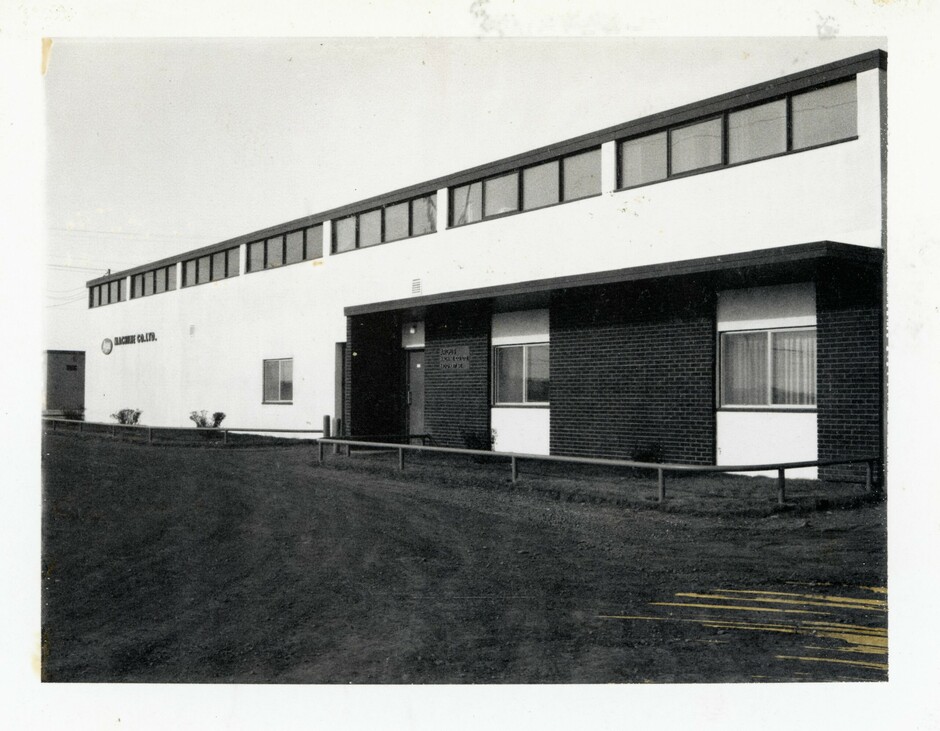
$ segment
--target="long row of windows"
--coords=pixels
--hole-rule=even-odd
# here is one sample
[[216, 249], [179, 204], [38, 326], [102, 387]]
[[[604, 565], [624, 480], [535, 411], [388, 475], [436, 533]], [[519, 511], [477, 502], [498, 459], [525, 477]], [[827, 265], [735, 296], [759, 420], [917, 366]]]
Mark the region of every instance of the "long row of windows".
[[629, 188], [685, 174], [764, 158], [857, 137], [857, 109], [856, 84], [853, 80], [722, 114], [711, 118], [626, 140], [619, 143], [618, 188]]
[[521, 211], [530, 210], [601, 194], [601, 158], [600, 147], [557, 159], [489, 177], [450, 189], [450, 226], [458, 226]]
[[[857, 138], [857, 85], [853, 79], [718, 114], [617, 142], [617, 188], [623, 189]], [[601, 194], [601, 148], [592, 148], [449, 188], [449, 225], [454, 227]], [[339, 253], [436, 231], [436, 192], [333, 220], [331, 252]], [[252, 272], [323, 257], [323, 225], [317, 225], [248, 244], [247, 270]], [[238, 275], [238, 247], [184, 261], [183, 288]], [[173, 289], [171, 265], [162, 276], [157, 269], [134, 277], [131, 298]], [[89, 307], [117, 302], [127, 297], [118, 280], [90, 287]]]
[[[721, 333], [719, 364], [720, 374], [719, 405], [723, 407], [814, 407], [816, 403], [816, 328], [808, 327], [730, 332]], [[495, 406], [548, 405], [550, 401], [550, 345], [546, 343], [495, 346], [493, 364], [493, 402]], [[293, 358], [263, 360], [263, 403], [274, 404], [293, 403]]]
[[131, 299], [172, 291], [176, 289], [176, 264], [134, 275], [131, 279]]
[[310, 227], [275, 236], [267, 239], [249, 243], [247, 253], [247, 272], [254, 272], [297, 263], [302, 261], [323, 258], [323, 227], [321, 223]]
[[90, 287], [89, 290], [89, 307], [93, 308], [122, 301], [127, 298], [122, 278]]
[[382, 243], [435, 232], [437, 215], [436, 192], [409, 200], [392, 204], [361, 213], [334, 220], [332, 228], [332, 252], [339, 253]]
[[238, 246], [189, 260], [183, 261], [183, 276], [182, 287], [188, 287], [236, 276], [239, 274], [239, 248]]

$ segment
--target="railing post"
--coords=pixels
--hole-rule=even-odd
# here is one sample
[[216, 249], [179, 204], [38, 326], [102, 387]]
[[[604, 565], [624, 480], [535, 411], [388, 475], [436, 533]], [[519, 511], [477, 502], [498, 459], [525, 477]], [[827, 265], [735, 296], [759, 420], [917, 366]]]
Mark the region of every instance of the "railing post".
[[56, 420], [52, 420], [52, 430], [55, 431], [56, 429]]
[[658, 468], [657, 471], [658, 495], [658, 502], [661, 503], [665, 500], [665, 476], [663, 468]]
[[323, 418], [322, 432], [323, 436], [328, 438], [331, 434], [331, 419], [330, 415], [324, 415]]
[[321, 440], [318, 443], [318, 462], [322, 464], [324, 460], [324, 446]]
[[147, 439], [148, 443], [152, 443], [152, 428], [148, 427], [147, 430]]
[[873, 464], [871, 460], [867, 460], [866, 463], [866, 481], [865, 485], [867, 494], [868, 493], [872, 492], [873, 482]]
[[404, 449], [399, 447], [398, 452], [398, 466], [400, 471], [404, 471]]
[[80, 422], [79, 425], [79, 432], [81, 433], [83, 432], [83, 428], [84, 422]]
[[228, 432], [227, 428], [222, 430], [223, 436], [222, 438], [223, 444], [227, 444], [227, 436]]
[[779, 467], [777, 479], [778, 497], [778, 505], [784, 505], [786, 497], [785, 494], [785, 469]]
[[[333, 428], [333, 437], [342, 437], [343, 420], [342, 417], [336, 417], [334, 421]], [[335, 444], [333, 446], [333, 453], [336, 454], [341, 453], [341, 445]]]
[[512, 483], [517, 482], [518, 478], [518, 466], [516, 457], [512, 455], [511, 460], [511, 479]]

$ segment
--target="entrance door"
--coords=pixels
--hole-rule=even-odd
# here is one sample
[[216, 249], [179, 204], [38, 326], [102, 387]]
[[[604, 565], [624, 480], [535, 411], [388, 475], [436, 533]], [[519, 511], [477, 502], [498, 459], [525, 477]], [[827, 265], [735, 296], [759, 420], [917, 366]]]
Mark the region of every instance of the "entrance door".
[[424, 411], [424, 350], [406, 351], [407, 367], [406, 388], [407, 418], [406, 430], [408, 434], [421, 434], [425, 432]]

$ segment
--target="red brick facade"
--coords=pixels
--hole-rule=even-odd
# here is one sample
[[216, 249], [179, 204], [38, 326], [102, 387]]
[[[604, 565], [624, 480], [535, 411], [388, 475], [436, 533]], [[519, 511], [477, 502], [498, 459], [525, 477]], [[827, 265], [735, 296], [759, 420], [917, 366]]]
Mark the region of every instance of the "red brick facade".
[[556, 296], [551, 313], [551, 452], [555, 454], [712, 464], [715, 456], [714, 374], [714, 296], [702, 288], [672, 283], [668, 285], [629, 285], [600, 289], [577, 296]]

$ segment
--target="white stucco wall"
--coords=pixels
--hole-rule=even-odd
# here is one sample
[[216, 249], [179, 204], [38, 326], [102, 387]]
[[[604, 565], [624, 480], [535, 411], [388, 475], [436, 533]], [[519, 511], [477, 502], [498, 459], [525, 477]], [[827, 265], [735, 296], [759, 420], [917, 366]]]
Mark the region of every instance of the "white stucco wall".
[[[817, 456], [817, 413], [747, 412], [732, 412], [718, 411], [717, 416], [717, 465], [736, 465], [816, 460]], [[801, 468], [787, 471], [787, 477], [816, 478], [817, 468]], [[748, 473], [775, 476], [775, 471]]]
[[[424, 295], [539, 279], [758, 250], [825, 239], [870, 247], [882, 246], [879, 72], [869, 71], [858, 75], [858, 140], [618, 192], [611, 190], [613, 144], [603, 146], [605, 192], [600, 196], [452, 229], [445, 229], [446, 190], [439, 195], [439, 232], [222, 281], [88, 310], [81, 336], [86, 353], [87, 419], [105, 422], [117, 408], [142, 408], [142, 421], [155, 425], [188, 425], [191, 410], [224, 411], [230, 426], [318, 428], [324, 414], [334, 415], [334, 347], [347, 337], [343, 307], [412, 297], [412, 281], [420, 278]], [[532, 435], [523, 451], [547, 451], [548, 409], [526, 409], [524, 414], [494, 414], [493, 425], [501, 433], [497, 448], [504, 449], [510, 433]], [[262, 359], [294, 358], [294, 404], [262, 405]], [[106, 357], [99, 348], [103, 338], [154, 331], [157, 341], [117, 347]], [[732, 423], [721, 427], [728, 436], [740, 430]], [[329, 228], [326, 224], [324, 249], [328, 249]]]
[[494, 433], [493, 451], [510, 452], [547, 455], [549, 451], [550, 410], [546, 408], [494, 408], [491, 412], [491, 427]]
[[[319, 428], [324, 414], [333, 414], [334, 343], [345, 340], [345, 323], [340, 302], [327, 296], [325, 269], [318, 261], [247, 275], [94, 309], [89, 314], [96, 328], [87, 348], [89, 367], [87, 419], [104, 422], [117, 409], [130, 407], [142, 409], [141, 423], [170, 426], [190, 426], [189, 413], [194, 410], [222, 411], [227, 414], [225, 425], [279, 428]], [[262, 360], [288, 357], [294, 359], [294, 400], [292, 405], [262, 405]], [[110, 355], [103, 355], [100, 345], [103, 337], [153, 332], [157, 341], [115, 346]]]

